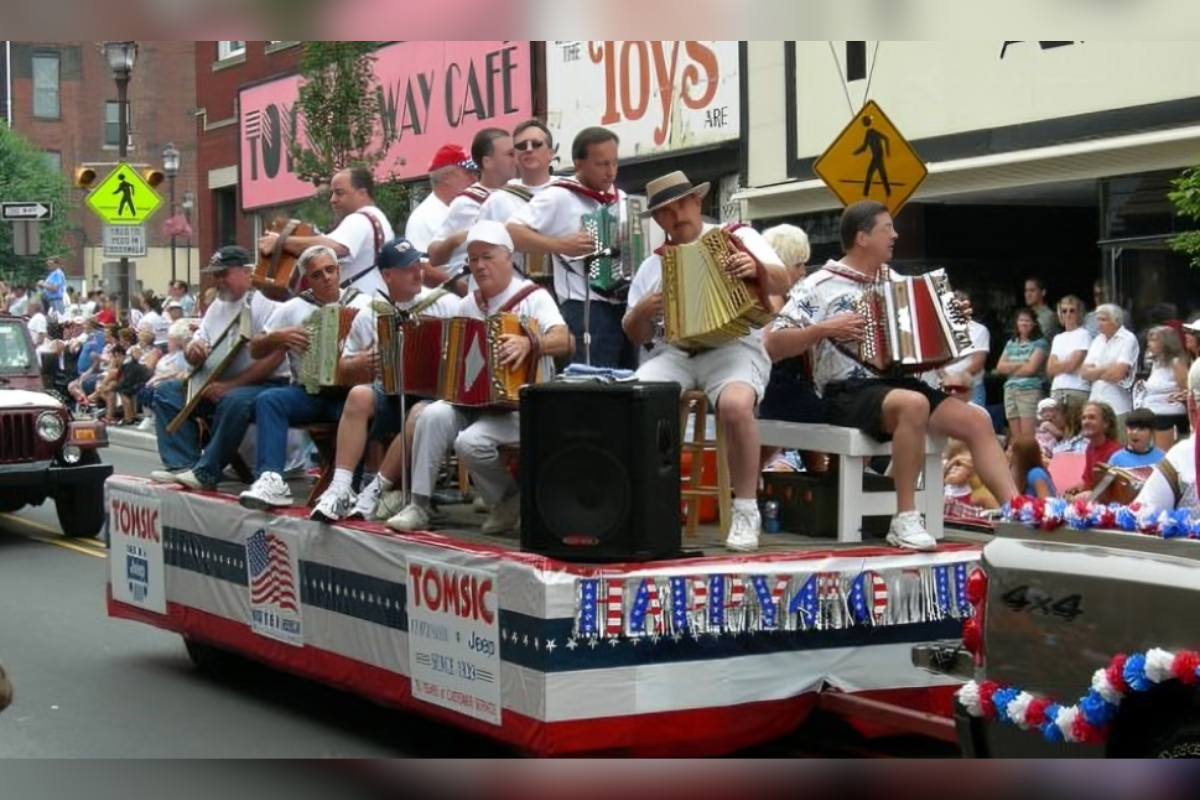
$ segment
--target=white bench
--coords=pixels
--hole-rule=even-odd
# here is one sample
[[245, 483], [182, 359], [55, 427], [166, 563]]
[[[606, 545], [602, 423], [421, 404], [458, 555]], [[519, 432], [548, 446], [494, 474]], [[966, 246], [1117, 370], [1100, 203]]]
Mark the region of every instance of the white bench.
[[[864, 461], [875, 456], [891, 456], [891, 445], [880, 443], [858, 430], [827, 425], [800, 424], [760, 419], [758, 424], [762, 446], [811, 451], [826, 454], [835, 454], [841, 457], [837, 492], [838, 508], [837, 537], [839, 542], [862, 542], [863, 517], [893, 516], [898, 509], [895, 492], [863, 492]], [[943, 539], [943, 511], [942, 454], [946, 440], [930, 437], [926, 440], [923, 487], [916, 492], [917, 510], [924, 514], [927, 532], [936, 539]]]

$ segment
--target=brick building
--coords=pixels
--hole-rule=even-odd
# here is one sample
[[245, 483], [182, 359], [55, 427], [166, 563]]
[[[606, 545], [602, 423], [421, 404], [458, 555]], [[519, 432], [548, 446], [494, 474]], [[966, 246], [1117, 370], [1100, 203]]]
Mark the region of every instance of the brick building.
[[[96, 42], [12, 42], [10, 46], [12, 127], [35, 144], [70, 178], [80, 165], [94, 165], [101, 181], [117, 160], [119, 116], [116, 85], [110, 69]], [[195, 43], [186, 41], [141, 41], [129, 84], [129, 162], [162, 170], [162, 153], [170, 142], [181, 152], [181, 165], [176, 181], [177, 210], [183, 210], [185, 195], [197, 196]], [[79, 207], [71, 213], [70, 237], [73, 247], [65, 259], [69, 278], [90, 287], [100, 287], [104, 274], [101, 221], [82, 205], [86, 190], [79, 190]], [[141, 288], [164, 292], [171, 275], [170, 238], [162, 229], [170, 214], [167, 181], [158, 188], [164, 202], [147, 223], [148, 254], [133, 263], [135, 279]], [[185, 280], [190, 243], [176, 239], [178, 276]], [[197, 255], [189, 255], [195, 271]]]
[[235, 243], [252, 249], [255, 235], [254, 217], [243, 215], [239, 187], [240, 152], [239, 91], [243, 87], [296, 72], [300, 55], [299, 42], [279, 41], [223, 42], [203, 41], [195, 43], [194, 61], [195, 89], [198, 100], [196, 135], [198, 147], [197, 166], [199, 184], [197, 198], [199, 246], [202, 253], [209, 254], [218, 247]]

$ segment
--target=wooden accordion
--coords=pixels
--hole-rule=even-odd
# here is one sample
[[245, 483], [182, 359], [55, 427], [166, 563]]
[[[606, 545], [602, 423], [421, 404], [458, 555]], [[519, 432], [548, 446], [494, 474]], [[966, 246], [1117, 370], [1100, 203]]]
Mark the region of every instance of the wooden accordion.
[[689, 350], [712, 349], [741, 338], [770, 322], [773, 316], [753, 285], [728, 274], [725, 265], [728, 258], [739, 253], [740, 249], [730, 233], [723, 229], [713, 229], [691, 244], [666, 246], [662, 252], [662, 281], [665, 339], [669, 344]]
[[340, 361], [346, 342], [359, 309], [336, 305], [329, 305], [318, 309], [304, 322], [303, 326], [309, 337], [309, 346], [306, 352], [299, 357], [297, 369], [297, 383], [310, 394], [318, 394], [325, 391], [351, 388], [342, 381], [340, 373]]
[[596, 253], [585, 261], [588, 265], [588, 279], [592, 288], [602, 293], [611, 293], [627, 285], [640, 265], [650, 254], [650, 239], [641, 215], [645, 208], [645, 199], [638, 197], [630, 197], [621, 202], [605, 205], [582, 217], [582, 228], [595, 241]]
[[854, 345], [838, 345], [847, 349], [854, 358], [875, 372], [882, 374], [919, 374], [955, 361], [971, 351], [969, 320], [960, 301], [955, 297], [944, 270], [939, 269], [924, 275], [893, 277], [869, 285], [846, 311], [862, 315], [866, 321], [864, 340]]
[[315, 235], [315, 227], [298, 220], [279, 217], [274, 220], [268, 230], [279, 234], [274, 250], [271, 255], [259, 255], [252, 280], [253, 286], [272, 299], [278, 301], [285, 301], [299, 294], [301, 290], [302, 276], [298, 268], [298, 257], [285, 250], [286, 240], [293, 236], [307, 237]]
[[1124, 468], [1112, 466], [1108, 464], [1097, 464], [1093, 470], [1094, 487], [1091, 496], [1092, 502], [1099, 504], [1117, 503], [1126, 506], [1132, 504], [1137, 498], [1144, 486], [1155, 470], [1154, 466]]

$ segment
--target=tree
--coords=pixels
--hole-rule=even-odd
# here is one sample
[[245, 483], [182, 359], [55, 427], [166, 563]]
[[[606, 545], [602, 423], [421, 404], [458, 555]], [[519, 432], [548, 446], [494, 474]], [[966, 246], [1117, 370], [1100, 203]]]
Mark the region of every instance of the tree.
[[0, 275], [3, 279], [31, 285], [46, 276], [45, 263], [49, 257], [66, 255], [65, 238], [69, 213], [74, 205], [65, 176], [51, 165], [44, 154], [23, 137], [0, 122], [0, 202], [39, 202], [53, 204], [54, 217], [40, 226], [41, 254], [36, 256], [14, 256], [14, 232], [12, 223], [0, 223]]
[[[1195, 167], [1185, 171], [1180, 177], [1172, 181], [1173, 191], [1168, 193], [1168, 197], [1175, 205], [1178, 215], [1200, 226], [1200, 167]], [[1171, 239], [1168, 243], [1173, 250], [1191, 256], [1191, 266], [1200, 268], [1200, 229], [1183, 233]]]

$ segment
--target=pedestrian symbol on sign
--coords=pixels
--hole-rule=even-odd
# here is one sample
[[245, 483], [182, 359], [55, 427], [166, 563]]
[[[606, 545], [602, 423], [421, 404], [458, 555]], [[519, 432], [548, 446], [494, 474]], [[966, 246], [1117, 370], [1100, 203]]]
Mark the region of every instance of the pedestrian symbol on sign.
[[121, 198], [118, 210], [118, 216], [124, 216], [125, 207], [129, 207], [130, 216], [136, 217], [137, 213], [133, 197], [136, 191], [134, 185], [128, 181], [124, 173], [118, 175], [119, 186], [113, 191], [113, 194], [120, 194]]
[[868, 115], [861, 118], [862, 124], [867, 130], [863, 143], [854, 154], [859, 155], [870, 149], [871, 157], [863, 187], [863, 198], [869, 197], [873, 179], [878, 174], [887, 196], [891, 197], [891, 185], [888, 179], [886, 161], [891, 155], [890, 144], [890, 139], [873, 127], [873, 118]]

